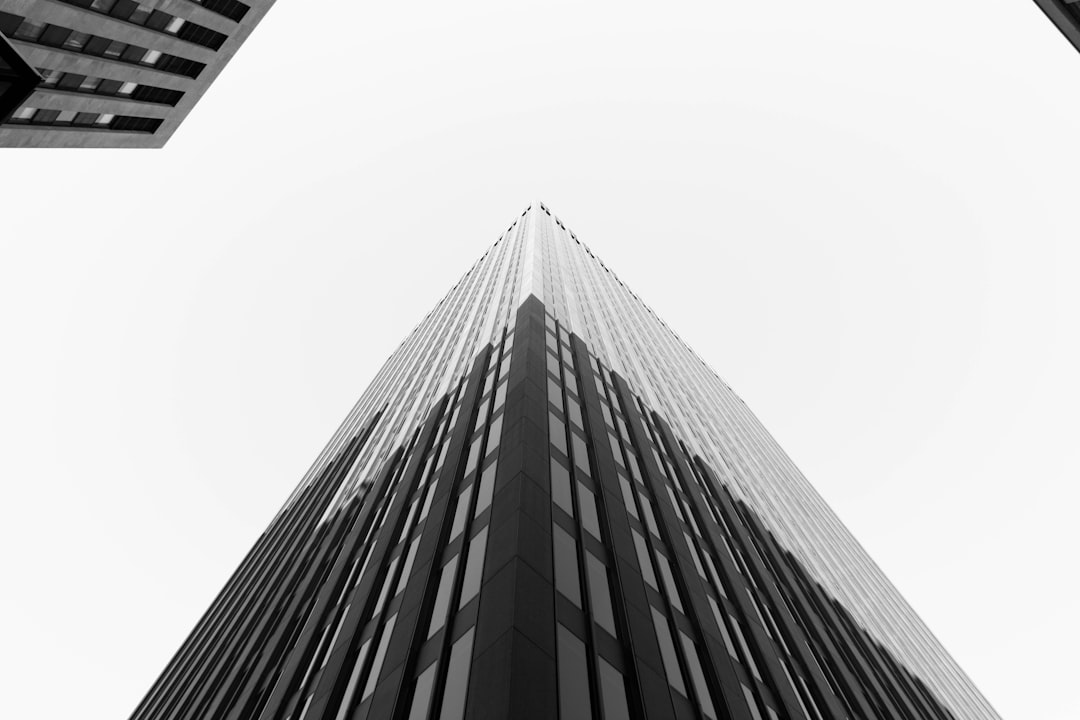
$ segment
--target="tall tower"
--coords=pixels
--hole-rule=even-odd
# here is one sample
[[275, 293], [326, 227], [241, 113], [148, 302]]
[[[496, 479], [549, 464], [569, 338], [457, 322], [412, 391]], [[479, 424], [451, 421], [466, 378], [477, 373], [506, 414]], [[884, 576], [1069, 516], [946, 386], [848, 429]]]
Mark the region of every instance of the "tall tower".
[[1080, 4], [1080, 0], [1035, 0], [1036, 4], [1055, 25], [1072, 45], [1080, 51]]
[[536, 203], [520, 216], [395, 351], [139, 707], [133, 719], [321, 720], [682, 719], [736, 720], [994, 720], [997, 715], [734, 392], [543, 205]]
[[3, 88], [0, 84], [0, 147], [101, 147], [154, 148], [163, 146], [274, 2], [270, 0], [0, 0], [0, 37], [2, 46], [13, 47], [21, 57], [20, 63], [36, 70], [38, 85], [20, 94], [18, 103], [4, 111]]

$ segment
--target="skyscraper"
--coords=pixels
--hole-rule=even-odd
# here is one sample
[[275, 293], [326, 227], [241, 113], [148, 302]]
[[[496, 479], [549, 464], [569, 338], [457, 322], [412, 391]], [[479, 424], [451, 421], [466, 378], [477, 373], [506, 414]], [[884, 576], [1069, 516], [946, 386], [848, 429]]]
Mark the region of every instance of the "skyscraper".
[[28, 65], [36, 69], [42, 80], [36, 90], [9, 114], [0, 113], [0, 147], [120, 147], [141, 148], [162, 147], [271, 6], [274, 0], [0, 0], [0, 35], [6, 36]]
[[139, 707], [135, 720], [196, 718], [320, 720], [544, 718], [782, 720], [993, 720], [997, 715], [734, 392], [545, 207], [537, 202], [522, 214], [395, 351]]
[[1036, 3], [1076, 49], [1080, 50], [1080, 7], [1079, 0], [1035, 0]]

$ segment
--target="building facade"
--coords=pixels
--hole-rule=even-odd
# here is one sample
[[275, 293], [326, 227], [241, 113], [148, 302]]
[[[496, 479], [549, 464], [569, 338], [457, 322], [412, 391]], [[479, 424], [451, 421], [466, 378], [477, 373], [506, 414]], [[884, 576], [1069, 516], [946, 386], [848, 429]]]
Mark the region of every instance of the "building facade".
[[0, 0], [0, 33], [41, 77], [39, 86], [7, 115], [0, 115], [0, 147], [124, 147], [137, 148], [162, 147], [270, 7], [274, 0]]
[[733, 391], [542, 204], [527, 209], [395, 351], [133, 715], [134, 720], [196, 718], [308, 720], [652, 719], [767, 720], [994, 720], [998, 716]]
[[1080, 0], [1034, 0], [1046, 15], [1058, 28], [1066, 38], [1076, 49], [1080, 51]]

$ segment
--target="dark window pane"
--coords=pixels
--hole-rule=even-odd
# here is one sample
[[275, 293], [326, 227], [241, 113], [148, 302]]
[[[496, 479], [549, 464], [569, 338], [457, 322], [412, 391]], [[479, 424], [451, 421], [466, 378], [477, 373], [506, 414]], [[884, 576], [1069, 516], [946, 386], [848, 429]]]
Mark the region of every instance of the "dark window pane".
[[399, 580], [394, 592], [394, 597], [404, 589], [408, 582], [415, 559], [418, 548], [420, 538], [419, 533], [409, 546], [406, 557], [405, 564], [403, 565]]
[[439, 720], [463, 720], [467, 694], [474, 632], [474, 629], [470, 629], [452, 645], [442, 705]]
[[110, 43], [108, 39], [97, 36], [90, 36], [84, 44], [83, 51], [88, 54], [100, 56], [104, 54]]
[[711, 720], [717, 720], [716, 712], [706, 682], [696, 646], [685, 634], [680, 631], [679, 636], [689, 668], [689, 674], [697, 696], [700, 708], [705, 717]]
[[470, 448], [468, 457], [464, 473], [467, 476], [475, 469], [479, 461], [480, 447], [482, 439], [482, 436], [476, 439]]
[[660, 647], [662, 660], [670, 686], [683, 695], [687, 694], [679, 666], [677, 656], [666, 618], [653, 607], [652, 616], [654, 625]]
[[578, 491], [579, 505], [581, 512], [582, 524], [586, 531], [587, 531], [599, 540], [601, 538], [597, 512], [594, 494], [583, 486], [580, 482], [577, 485]]
[[659, 589], [652, 566], [644, 539], [636, 530], [632, 531], [635, 548], [637, 552], [640, 568], [643, 578], [649, 585], [655, 589]]
[[503, 421], [505, 415], [500, 415], [491, 421], [488, 431], [488, 444], [486, 450], [488, 455], [497, 447], [501, 439], [501, 433]]
[[443, 567], [437, 592], [428, 634], [429, 638], [441, 629], [446, 622], [452, 588], [459, 558], [456, 556]]
[[479, 591], [482, 579], [484, 558], [486, 553], [487, 527], [485, 527], [470, 541], [459, 604], [459, 608], [469, 602]]
[[753, 716], [754, 720], [763, 720], [758, 709], [757, 702], [748, 686], [742, 685], [744, 696]]
[[409, 720], [426, 720], [430, 708], [435, 677], [438, 663], [434, 661], [417, 679], [413, 700], [409, 715]]
[[97, 89], [97, 93], [100, 94], [115, 95], [119, 90], [123, 84], [121, 81], [111, 80], [102, 80]]
[[548, 382], [548, 400], [560, 410], [563, 410], [561, 389], [559, 385], [549, 375]]
[[549, 413], [549, 424], [550, 442], [564, 454], [567, 454], [567, 449], [564, 424], [554, 415]]
[[396, 620], [396, 615], [393, 615], [386, 623], [383, 629], [367, 682], [363, 692], [361, 698], [365, 699], [373, 693], [377, 683], [378, 677], [394, 627]]
[[567, 397], [567, 405], [569, 416], [572, 422], [582, 429], [584, 425], [579, 405], [574, 399]]
[[732, 617], [731, 629], [743, 653], [745, 661], [750, 668], [752, 675], [760, 682], [762, 679], [759, 670], [744, 636], [740, 623]]
[[630, 716], [628, 708], [624, 681], [622, 675], [612, 666], [602, 658], [598, 658], [600, 686], [605, 720], [629, 720]]
[[572, 433], [573, 450], [575, 467], [582, 472], [587, 475], [591, 474], [589, 467], [588, 452], [584, 440], [576, 434]]
[[684, 611], [678, 590], [675, 584], [669, 562], [666, 557], [657, 552], [656, 559], [661, 575], [670, 600], [673, 606], [680, 611]]
[[464, 529], [466, 519], [469, 508], [469, 503], [472, 487], [471, 483], [458, 496], [456, 509], [449, 538], [452, 542]]
[[708, 600], [716, 622], [720, 631], [727, 650], [730, 656], [738, 661], [739, 657], [733, 643], [725, 621], [716, 600], [708, 595]]
[[585, 645], [563, 626], [559, 624], [557, 638], [558, 668], [558, 681], [560, 720], [592, 720]]
[[619, 479], [620, 487], [622, 492], [624, 504], [628, 512], [632, 517], [637, 518], [639, 517], [633, 497], [633, 492], [628, 480], [620, 474]]
[[550, 461], [551, 475], [551, 489], [552, 497], [556, 504], [572, 517], [574, 514], [571, 493], [571, 484], [569, 471], [565, 468], [555, 459], [551, 457]]
[[643, 494], [639, 493], [639, 497], [646, 525], [650, 531], [654, 536], [659, 537], [660, 535], [653, 511], [651, 501]]
[[57, 88], [74, 90], [79, 88], [82, 83], [86, 78], [86, 76], [72, 73], [64, 73], [57, 84]]
[[557, 358], [550, 353], [546, 353], [547, 368], [550, 373], [561, 379], [560, 364]]
[[59, 47], [64, 44], [72, 32], [72, 30], [49, 24], [51, 25], [46, 25], [38, 41], [43, 44], [55, 47]]
[[553, 525], [554, 558], [556, 589], [577, 606], [581, 607], [580, 585], [576, 545], [574, 539], [558, 526]]
[[478, 516], [491, 504], [493, 493], [497, 462], [492, 462], [482, 471], [474, 517]]
[[616, 636], [607, 568], [601, 561], [590, 553], [586, 553], [586, 560], [591, 609], [594, 621], [612, 635]]

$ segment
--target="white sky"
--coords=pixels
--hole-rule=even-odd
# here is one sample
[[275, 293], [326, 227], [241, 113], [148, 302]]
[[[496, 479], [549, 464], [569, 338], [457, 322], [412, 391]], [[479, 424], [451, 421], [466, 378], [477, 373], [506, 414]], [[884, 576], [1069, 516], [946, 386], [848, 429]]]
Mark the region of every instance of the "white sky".
[[1077, 182], [1080, 58], [1031, 2], [910, 0], [905, 3], [785, 0], [753, 3], [527, 2], [384, 3], [281, 0], [163, 152], [3, 151], [0, 178], [0, 468], [5, 494], [0, 509], [0, 665], [6, 718], [116, 720], [131, 712], [384, 360], [421, 317], [532, 199], [542, 199], [738, 391], [1005, 718], [1077, 719], [1076, 519], [1080, 496]]

